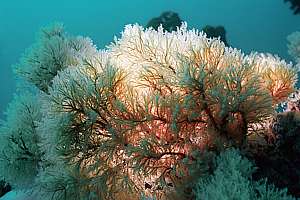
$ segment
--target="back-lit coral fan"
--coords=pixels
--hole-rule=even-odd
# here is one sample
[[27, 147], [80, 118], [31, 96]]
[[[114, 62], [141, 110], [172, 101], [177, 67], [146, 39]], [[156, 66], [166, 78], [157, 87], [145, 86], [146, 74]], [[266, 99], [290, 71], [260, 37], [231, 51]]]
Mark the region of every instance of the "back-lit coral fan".
[[[296, 71], [279, 58], [263, 54], [244, 55], [240, 50], [227, 47], [219, 39], [207, 39], [205, 34], [196, 30], [188, 30], [184, 23], [177, 31], [165, 32], [161, 27], [157, 30], [143, 28], [137, 25], [127, 25], [121, 37], [109, 46], [108, 50], [89, 54], [78, 58], [78, 62], [58, 73], [53, 80], [46, 96], [49, 102], [44, 105], [45, 116], [38, 129], [43, 139], [42, 145], [47, 163], [41, 171], [37, 180], [42, 186], [42, 190], [55, 199], [140, 199], [141, 195], [165, 199], [170, 195], [179, 194], [180, 200], [184, 198], [179, 188], [189, 184], [208, 171], [207, 162], [211, 161], [209, 154], [203, 153], [208, 149], [217, 149], [229, 146], [243, 146], [247, 144], [247, 136], [256, 132], [251, 127], [262, 122], [273, 114], [275, 105], [286, 98], [294, 89], [296, 78]], [[90, 51], [94, 52], [94, 46], [89, 46]]]
[[288, 95], [294, 91], [294, 85], [297, 80], [296, 72], [297, 74], [297, 69], [291, 70], [293, 68], [291, 64], [287, 64], [286, 62], [275, 56], [268, 54], [267, 55], [261, 54], [255, 55], [252, 61], [257, 67], [257, 72], [262, 76], [263, 80], [263, 85], [269, 92], [273, 98], [273, 103], [276, 104], [285, 100]]
[[210, 39], [206, 38], [204, 33], [194, 30], [186, 31], [186, 24], [184, 24], [177, 32], [166, 32], [161, 28], [157, 31], [150, 29], [143, 31], [143, 27], [128, 25], [125, 29], [120, 40], [116, 41], [111, 47], [112, 64], [113, 64], [128, 72], [128, 76], [129, 82], [144, 86], [154, 89], [160, 85], [168, 85], [169, 87], [176, 86], [180, 80], [179, 76], [182, 74], [186, 65], [196, 65], [192, 68], [199, 69], [201, 65], [205, 71], [222, 71], [226, 72], [230, 67], [251, 69], [253, 73], [255, 73], [260, 76], [262, 86], [267, 87], [276, 104], [293, 91], [293, 85], [296, 80], [295, 71], [291, 69], [291, 64], [288, 64], [276, 57], [268, 54], [260, 54], [254, 53], [248, 56], [243, 55], [239, 50], [225, 47], [223, 42], [215, 39]]

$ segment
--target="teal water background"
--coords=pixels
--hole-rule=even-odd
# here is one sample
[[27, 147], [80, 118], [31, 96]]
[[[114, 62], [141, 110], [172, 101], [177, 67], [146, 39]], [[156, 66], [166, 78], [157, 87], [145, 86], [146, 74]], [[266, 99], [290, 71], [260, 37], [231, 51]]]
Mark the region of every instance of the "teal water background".
[[289, 61], [291, 60], [287, 52], [287, 46], [286, 36], [295, 31], [300, 31], [300, 15], [293, 15], [288, 3], [284, 3], [283, 0], [147, 0], [116, 0], [112, 1], [96, 0], [0, 0], [0, 119], [3, 118], [3, 112], [11, 100], [16, 87], [15, 79], [13, 75], [11, 66], [17, 62], [26, 48], [30, 46], [35, 40], [36, 34], [40, 28], [54, 22], [62, 22], [65, 26], [68, 32], [74, 35], [88, 36], [92, 39], [99, 49], [110, 43], [115, 35], [119, 35], [125, 24], [132, 23], [138, 23], [145, 26], [151, 18], [159, 16], [164, 11], [172, 11], [177, 12], [184, 21], [187, 21], [190, 28], [194, 27], [200, 29], [206, 25], [223, 25], [227, 32], [227, 39], [231, 46], [242, 49], [246, 54], [251, 51], [268, 52], [276, 54]]

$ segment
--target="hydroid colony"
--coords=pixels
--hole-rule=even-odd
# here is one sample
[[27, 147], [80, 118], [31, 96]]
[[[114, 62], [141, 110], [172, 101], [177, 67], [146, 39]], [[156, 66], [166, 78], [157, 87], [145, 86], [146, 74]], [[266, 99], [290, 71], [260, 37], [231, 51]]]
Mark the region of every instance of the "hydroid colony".
[[[268, 54], [252, 53], [246, 56], [239, 50], [224, 45], [218, 38], [206, 38], [205, 34], [196, 30], [188, 30], [185, 23], [176, 31], [166, 32], [161, 28], [156, 31], [152, 29], [144, 29], [138, 25], [127, 25], [120, 38], [115, 40], [106, 50], [97, 50], [89, 38], [73, 37], [66, 34], [60, 25], [42, 31], [40, 40], [24, 57], [17, 66], [17, 74], [24, 78], [31, 84], [35, 85], [38, 91], [32, 94], [21, 95], [11, 106], [8, 121], [4, 123], [1, 137], [6, 137], [3, 141], [1, 170], [3, 177], [22, 188], [31, 187], [46, 199], [137, 199], [148, 197], [162, 199], [188, 198], [189, 193], [197, 197], [191, 190], [199, 179], [211, 173], [214, 155], [230, 147], [246, 149], [251, 141], [267, 140], [273, 136], [268, 130], [267, 122], [274, 114], [276, 105], [286, 99], [294, 90], [294, 85], [297, 79], [296, 69], [279, 58]], [[25, 166], [27, 173], [18, 176]], [[20, 116], [21, 109], [25, 114]]]

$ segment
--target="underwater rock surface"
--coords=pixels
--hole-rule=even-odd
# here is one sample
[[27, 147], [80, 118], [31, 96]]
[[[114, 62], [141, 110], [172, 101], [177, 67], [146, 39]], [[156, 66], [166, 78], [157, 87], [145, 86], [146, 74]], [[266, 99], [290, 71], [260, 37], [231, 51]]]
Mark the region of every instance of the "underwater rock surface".
[[0, 197], [1, 197], [7, 193], [7, 192], [11, 191], [11, 186], [3, 180], [1, 180], [0, 183]]
[[290, 2], [291, 6], [290, 9], [293, 10], [294, 14], [297, 15], [295, 14], [300, 14], [300, 0], [283, 0], [286, 2]]
[[180, 27], [183, 21], [180, 18], [178, 14], [178, 13], [170, 11], [165, 11], [167, 12], [163, 12], [159, 17], [152, 18], [148, 23], [146, 26], [147, 28], [150, 27], [154, 28], [156, 31], [161, 24], [165, 31], [166, 30], [170, 32], [173, 31], [175, 31], [177, 27]]

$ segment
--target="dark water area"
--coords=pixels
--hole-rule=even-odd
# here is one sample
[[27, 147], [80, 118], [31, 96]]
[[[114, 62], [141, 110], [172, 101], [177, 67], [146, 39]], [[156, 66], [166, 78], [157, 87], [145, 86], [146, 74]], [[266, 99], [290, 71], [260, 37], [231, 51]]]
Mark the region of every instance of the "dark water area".
[[189, 28], [196, 28], [200, 29], [206, 25], [216, 26], [221, 25], [225, 27], [227, 34], [227, 39], [231, 46], [238, 48], [247, 53], [251, 51], [268, 52], [278, 55], [286, 60], [291, 61], [291, 57], [287, 54], [287, 43], [286, 39], [287, 35], [300, 29], [300, 15], [295, 15], [289, 8], [289, 3], [282, 0], [254, 0], [250, 1], [242, 0], [161, 0], [142, 1], [140, 0], [120, 1], [108, 1], [90, 0], [86, 1], [72, 0], [54, 0], [48, 1], [28, 0], [24, 1], [18, 0], [2, 0], [0, 3], [0, 82], [0, 119], [3, 118], [3, 113], [8, 104], [11, 100], [16, 88], [16, 82], [12, 70], [12, 65], [17, 63], [25, 49], [31, 45], [35, 40], [36, 34], [40, 28], [54, 22], [60, 22], [64, 24], [68, 32], [73, 35], [81, 35], [90, 37], [99, 49], [104, 47], [112, 41], [114, 36], [119, 34], [125, 25], [131, 23], [138, 23], [145, 26], [149, 20], [154, 17], [159, 16], [162, 12], [170, 10], [178, 13], [181, 18], [188, 23]]

